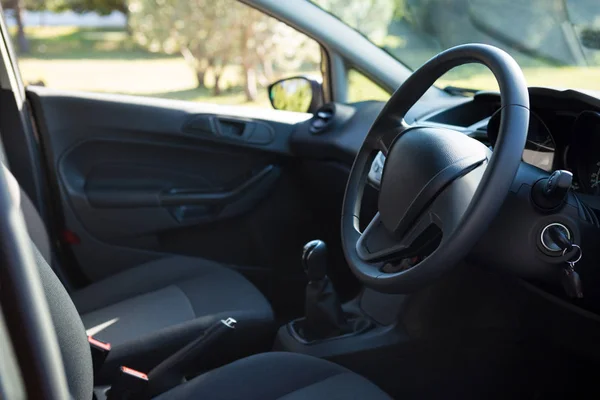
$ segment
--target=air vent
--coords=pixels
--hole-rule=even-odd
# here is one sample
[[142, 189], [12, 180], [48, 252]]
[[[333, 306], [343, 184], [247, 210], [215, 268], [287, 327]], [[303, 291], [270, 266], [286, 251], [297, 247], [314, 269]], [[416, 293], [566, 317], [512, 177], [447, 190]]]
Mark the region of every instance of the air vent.
[[310, 123], [310, 132], [314, 134], [319, 134], [324, 132], [332, 123], [334, 119], [335, 115], [335, 107], [331, 104], [326, 104], [319, 109], [315, 114]]

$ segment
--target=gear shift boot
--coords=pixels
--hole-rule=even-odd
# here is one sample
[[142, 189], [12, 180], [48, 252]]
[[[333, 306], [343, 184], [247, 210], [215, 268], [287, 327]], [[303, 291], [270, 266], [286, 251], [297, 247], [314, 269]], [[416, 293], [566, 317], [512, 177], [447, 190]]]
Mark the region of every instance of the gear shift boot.
[[348, 318], [343, 311], [339, 299], [331, 281], [326, 274], [327, 270], [327, 248], [325, 243], [319, 240], [315, 240], [306, 244], [302, 256], [302, 260], [309, 282], [306, 289], [305, 318], [296, 321], [292, 325], [298, 335], [306, 341], [324, 340], [354, 332], [354, 326], [348, 322]]
[[346, 313], [344, 315], [346, 322], [346, 329], [338, 334], [336, 335], [331, 334], [328, 336], [319, 335], [315, 336], [314, 332], [306, 328], [307, 319], [303, 317], [295, 320], [291, 322], [287, 325], [289, 334], [298, 341], [305, 344], [310, 344], [324, 341], [340, 339], [345, 337], [357, 335], [374, 327], [374, 324], [369, 320], [363, 316]]
[[347, 322], [337, 295], [329, 278], [325, 276], [322, 280], [309, 282], [306, 291], [306, 295], [304, 333], [307, 339], [325, 339], [330, 337], [343, 335], [349, 331]]

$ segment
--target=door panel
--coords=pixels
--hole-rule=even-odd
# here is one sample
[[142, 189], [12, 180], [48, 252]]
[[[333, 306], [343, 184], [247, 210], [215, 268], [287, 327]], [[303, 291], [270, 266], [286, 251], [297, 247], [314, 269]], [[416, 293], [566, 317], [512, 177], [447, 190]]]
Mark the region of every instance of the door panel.
[[312, 213], [305, 208], [304, 196], [291, 177], [295, 162], [289, 150], [288, 140], [296, 123], [307, 119], [308, 115], [283, 112], [111, 95], [66, 93], [43, 88], [31, 88], [28, 93], [49, 169], [59, 193], [65, 228], [78, 236], [80, 243], [70, 246], [85, 276], [94, 281], [137, 264], [171, 253], [191, 255], [244, 266], [238, 267], [265, 290], [274, 280], [301, 279], [300, 250], [303, 243], [315, 234]]
[[[238, 150], [228, 152], [193, 146], [179, 148], [164, 140], [153, 143], [118, 141], [91, 140], [76, 145], [59, 158], [58, 165], [59, 178], [69, 200], [70, 205], [86, 229], [97, 238], [114, 243], [123, 237], [144, 234], [152, 234], [165, 229], [173, 229], [179, 226], [188, 226], [237, 216], [251, 209], [256, 203], [269, 194], [277, 180], [279, 169], [275, 158], [266, 154], [252, 154]], [[122, 226], [123, 217], [128, 221], [127, 226]]]

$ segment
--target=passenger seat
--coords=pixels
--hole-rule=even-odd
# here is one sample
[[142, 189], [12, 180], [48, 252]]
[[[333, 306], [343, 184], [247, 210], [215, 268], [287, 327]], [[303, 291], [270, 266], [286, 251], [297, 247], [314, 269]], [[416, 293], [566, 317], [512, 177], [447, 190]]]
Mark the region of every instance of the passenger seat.
[[[180, 256], [171, 256], [157, 259], [131, 268], [69, 294], [80, 315], [87, 333], [102, 341], [111, 343], [112, 349], [96, 384], [109, 381], [120, 365], [146, 371], [200, 335], [205, 329], [218, 320], [231, 317], [238, 321], [229, 352], [222, 354], [224, 362], [269, 349], [275, 332], [274, 316], [270, 304], [259, 290], [243, 276], [228, 266], [204, 259]], [[2, 166], [12, 193], [20, 193], [20, 203], [33, 242], [40, 251], [34, 250], [38, 263], [51, 264], [48, 248], [49, 244], [43, 223], [35, 208], [5, 165]]]

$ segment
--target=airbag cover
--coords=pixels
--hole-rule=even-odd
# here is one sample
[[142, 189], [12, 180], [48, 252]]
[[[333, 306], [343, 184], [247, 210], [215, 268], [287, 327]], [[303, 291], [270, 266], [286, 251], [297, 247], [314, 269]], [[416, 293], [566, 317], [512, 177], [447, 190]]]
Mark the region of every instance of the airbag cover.
[[396, 139], [388, 153], [385, 163], [379, 199], [379, 211], [385, 227], [391, 232], [402, 235], [443, 189], [453, 181], [471, 170], [486, 160], [489, 152], [486, 146], [461, 132], [442, 128], [417, 127], [408, 129]]

